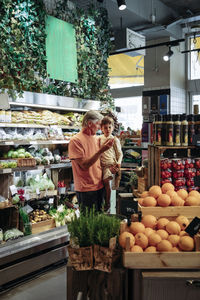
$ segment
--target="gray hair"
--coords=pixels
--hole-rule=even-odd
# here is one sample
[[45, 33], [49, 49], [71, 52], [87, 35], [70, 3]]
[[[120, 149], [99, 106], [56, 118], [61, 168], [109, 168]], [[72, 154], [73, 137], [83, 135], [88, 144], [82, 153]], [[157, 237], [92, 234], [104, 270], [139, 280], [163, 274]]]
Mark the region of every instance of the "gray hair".
[[98, 111], [91, 110], [87, 112], [86, 113], [83, 118], [82, 123], [82, 127], [87, 127], [88, 123], [88, 121], [92, 121], [92, 122], [96, 121], [100, 121], [104, 118], [103, 117]]

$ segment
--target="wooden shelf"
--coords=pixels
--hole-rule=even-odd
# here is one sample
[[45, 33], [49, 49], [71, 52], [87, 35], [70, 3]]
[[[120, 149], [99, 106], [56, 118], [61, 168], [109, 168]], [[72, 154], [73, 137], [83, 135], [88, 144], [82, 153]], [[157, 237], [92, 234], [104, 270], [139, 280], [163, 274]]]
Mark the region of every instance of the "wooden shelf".
[[15, 172], [21, 172], [31, 170], [35, 170], [52, 169], [69, 168], [71, 167], [71, 162], [69, 162], [67, 163], [52, 164], [48, 165], [40, 165], [32, 167], [24, 167], [18, 168], [20, 167], [14, 168], [12, 168], [0, 169], [0, 174], [7, 174]]

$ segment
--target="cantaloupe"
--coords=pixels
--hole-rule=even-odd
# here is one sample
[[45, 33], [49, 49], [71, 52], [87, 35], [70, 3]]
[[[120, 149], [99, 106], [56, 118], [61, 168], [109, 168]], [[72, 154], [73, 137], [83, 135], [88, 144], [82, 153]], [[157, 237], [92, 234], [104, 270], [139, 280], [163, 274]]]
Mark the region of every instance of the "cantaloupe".
[[181, 230], [185, 230], [185, 229], [189, 224], [190, 223], [187, 217], [181, 215], [177, 217], [175, 221], [180, 225], [181, 229]]
[[145, 197], [143, 200], [143, 204], [141, 204], [145, 207], [155, 207], [157, 203], [156, 199], [153, 197], [147, 196], [149, 197]]
[[143, 249], [145, 249], [148, 245], [148, 240], [147, 236], [143, 233], [137, 233], [135, 236], [135, 244], [139, 246]]
[[161, 194], [157, 199], [157, 204], [162, 207], [166, 207], [170, 205], [171, 201], [170, 195], [169, 197], [167, 194]]
[[175, 247], [178, 245], [178, 244], [180, 240], [180, 236], [178, 235], [170, 235], [169, 234], [168, 239], [174, 248]]
[[143, 249], [138, 245], [134, 245], [131, 249], [130, 251], [133, 252], [142, 253], [143, 251]]
[[173, 221], [169, 221], [166, 226], [166, 229], [169, 234], [174, 234], [178, 235], [180, 234], [181, 228], [179, 224], [177, 222]]
[[188, 193], [185, 189], [181, 189], [177, 191], [178, 196], [182, 198], [184, 200], [188, 197]]
[[185, 205], [188, 206], [199, 206], [200, 203], [198, 202], [200, 202], [198, 198], [193, 196], [188, 196], [185, 201]]
[[194, 241], [192, 237], [188, 236], [183, 236], [179, 238], [181, 239], [180, 240], [178, 246], [179, 244], [180, 249], [182, 249], [184, 251], [192, 251], [194, 248]]
[[185, 203], [183, 199], [179, 196], [178, 197], [178, 193], [177, 195], [173, 196], [171, 200], [171, 205], [174, 206], [184, 206], [184, 202]]
[[144, 233], [145, 229], [145, 226], [140, 222], [131, 222], [131, 224], [129, 228], [131, 233], [135, 235], [138, 233]]
[[157, 244], [157, 251], [162, 252], [171, 252], [173, 247], [172, 248], [172, 244], [167, 240], [162, 240], [161, 242]]
[[163, 217], [161, 218], [157, 221], [157, 229], [165, 229], [167, 224], [168, 224], [169, 220], [166, 218]]
[[165, 183], [163, 184], [161, 190], [162, 188], [162, 193], [166, 194], [166, 192], [170, 190], [174, 191], [174, 189], [175, 189], [173, 184], [169, 183]]
[[147, 227], [155, 229], [157, 222], [157, 220], [155, 216], [151, 215], [146, 215], [142, 217], [142, 223], [143, 223], [145, 227]]
[[149, 243], [150, 246], [155, 246], [162, 240], [159, 234], [155, 233], [153, 233], [148, 237]]

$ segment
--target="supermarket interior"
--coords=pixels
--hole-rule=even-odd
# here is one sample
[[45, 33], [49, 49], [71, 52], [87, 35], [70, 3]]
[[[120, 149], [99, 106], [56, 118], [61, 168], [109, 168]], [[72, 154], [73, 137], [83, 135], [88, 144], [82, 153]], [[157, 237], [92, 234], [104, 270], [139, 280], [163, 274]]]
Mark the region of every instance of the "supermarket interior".
[[142, 0], [3, 0], [0, 4], [1, 17], [0, 78], [0, 298], [8, 300], [48, 300], [56, 297], [60, 300], [145, 300], [200, 299], [200, 5], [199, 0]]

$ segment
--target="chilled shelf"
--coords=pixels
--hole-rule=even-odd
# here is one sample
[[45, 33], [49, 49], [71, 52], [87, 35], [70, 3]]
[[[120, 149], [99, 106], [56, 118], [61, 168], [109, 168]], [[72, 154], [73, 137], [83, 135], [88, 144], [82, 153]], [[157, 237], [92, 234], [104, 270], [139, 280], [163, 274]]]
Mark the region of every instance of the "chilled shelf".
[[10, 168], [0, 169], [0, 174], [7, 174], [15, 172], [19, 172], [31, 170], [35, 170], [52, 169], [69, 168], [71, 167], [71, 162], [69, 162], [65, 163], [54, 164], [46, 165], [41, 165], [29, 167], [24, 167]]
[[63, 144], [68, 144], [69, 142], [69, 140], [38, 140], [34, 141], [20, 140], [13, 140], [9, 141], [0, 141], [0, 146], [13, 145], [46, 145]]
[[58, 128], [65, 129], [71, 129], [80, 130], [80, 127], [76, 126], [64, 125], [48, 125], [32, 124], [15, 123], [0, 123], [0, 128], [8, 127], [11, 128], [42, 128], [40, 129], [45, 128], [51, 128], [51, 126], [57, 126]]

